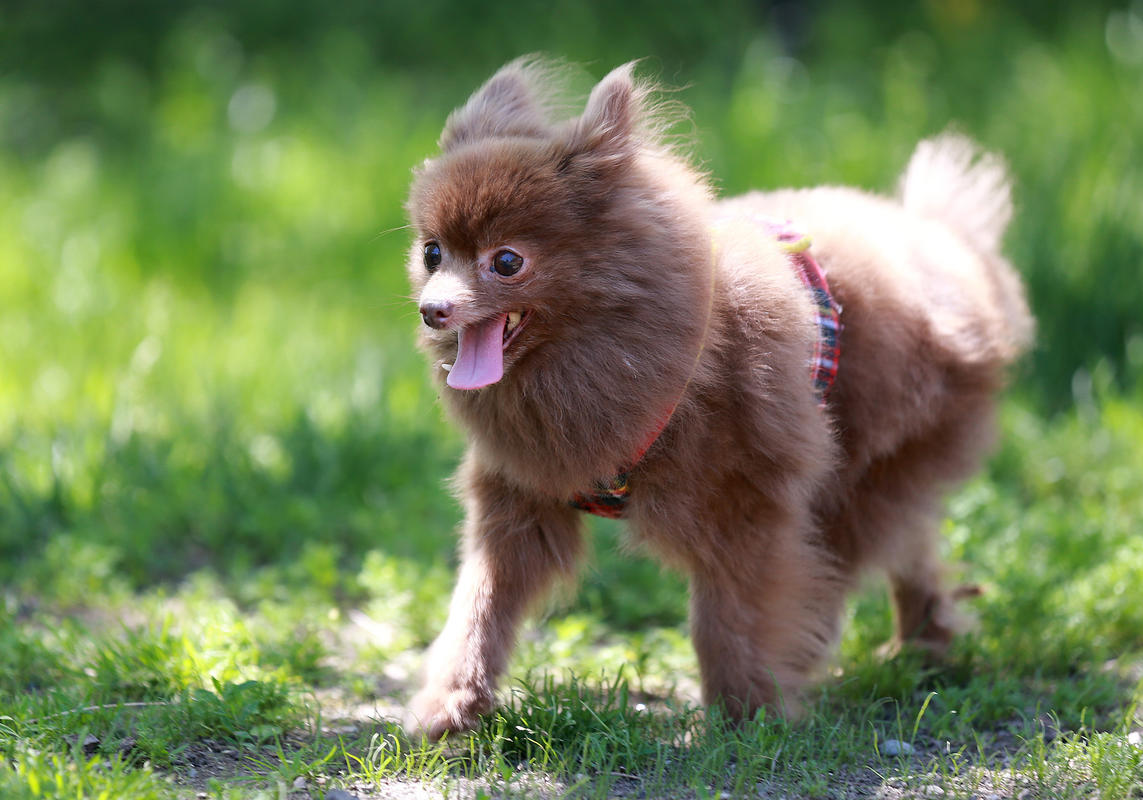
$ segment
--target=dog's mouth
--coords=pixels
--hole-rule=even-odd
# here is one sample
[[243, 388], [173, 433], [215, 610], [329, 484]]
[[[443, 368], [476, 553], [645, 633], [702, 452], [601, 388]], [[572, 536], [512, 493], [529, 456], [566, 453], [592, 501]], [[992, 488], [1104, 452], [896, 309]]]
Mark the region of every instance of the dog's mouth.
[[447, 385], [454, 389], [467, 390], [478, 389], [495, 383], [503, 377], [505, 351], [517, 338], [531, 317], [531, 311], [513, 310], [483, 321], [471, 324], [458, 330], [458, 347], [456, 361], [451, 365], [443, 365], [448, 372]]

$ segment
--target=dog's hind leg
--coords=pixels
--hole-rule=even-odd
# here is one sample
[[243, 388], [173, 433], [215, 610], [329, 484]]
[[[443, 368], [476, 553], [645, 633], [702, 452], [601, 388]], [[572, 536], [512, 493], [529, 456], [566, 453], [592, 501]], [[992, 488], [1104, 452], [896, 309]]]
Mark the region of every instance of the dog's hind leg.
[[944, 570], [936, 550], [935, 520], [931, 518], [917, 523], [910, 537], [902, 537], [903, 552], [900, 558], [889, 566], [889, 578], [895, 613], [896, 641], [901, 644], [912, 644], [935, 656], [943, 655], [955, 637], [964, 627], [963, 619], [956, 609], [955, 596], [948, 588], [943, 574]]
[[956, 607], [956, 600], [973, 592], [949, 588], [939, 553], [939, 533], [944, 494], [977, 469], [991, 439], [991, 397], [966, 393], [952, 403], [940, 422], [872, 463], [848, 492], [846, 500], [826, 525], [827, 536], [840, 562], [854, 575], [866, 570], [882, 570], [888, 575], [896, 616], [896, 645], [913, 644], [936, 656], [943, 654], [966, 623]]
[[963, 626], [955, 607], [955, 596], [947, 587], [939, 551], [939, 528], [942, 484], [927, 479], [926, 470], [916, 457], [924, 448], [909, 448], [874, 464], [851, 491], [847, 502], [829, 521], [824, 530], [839, 562], [854, 585], [861, 572], [882, 571], [888, 576], [895, 615], [895, 639], [886, 652], [895, 652], [904, 644], [913, 644], [934, 655], [942, 655]]

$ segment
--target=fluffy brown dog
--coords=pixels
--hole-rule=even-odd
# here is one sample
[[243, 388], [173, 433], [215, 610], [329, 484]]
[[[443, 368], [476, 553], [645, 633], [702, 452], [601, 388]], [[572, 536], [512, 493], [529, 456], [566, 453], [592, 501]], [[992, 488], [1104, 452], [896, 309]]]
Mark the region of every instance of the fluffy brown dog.
[[[998, 250], [1011, 210], [1003, 166], [949, 135], [918, 146], [895, 201], [844, 188], [789, 190], [716, 201], [703, 178], [660, 142], [646, 86], [633, 80], [631, 65], [617, 68], [594, 88], [581, 117], [558, 121], [548, 108], [548, 69], [528, 61], [503, 68], [447, 120], [439, 155], [417, 171], [408, 206], [416, 236], [409, 271], [420, 300], [423, 340], [447, 409], [467, 430], [470, 445], [457, 479], [466, 509], [461, 569], [446, 626], [429, 653], [426, 684], [411, 706], [412, 725], [432, 737], [470, 728], [490, 709], [522, 616], [559, 576], [574, 575], [583, 546], [580, 506], [628, 518], [632, 535], [690, 577], [692, 630], [705, 698], [741, 718], [764, 706], [795, 714], [798, 694], [836, 640], [844, 594], [869, 567], [889, 573], [901, 638], [940, 652], [957, 629], [953, 597], [942, 581], [935, 539], [942, 491], [977, 468], [988, 441], [993, 395], [1030, 335], [1031, 323], [1018, 279]], [[831, 317], [841, 306], [840, 367], [831, 386]], [[832, 301], [807, 276], [817, 262], [827, 275]], [[783, 220], [813, 235], [808, 255]]]

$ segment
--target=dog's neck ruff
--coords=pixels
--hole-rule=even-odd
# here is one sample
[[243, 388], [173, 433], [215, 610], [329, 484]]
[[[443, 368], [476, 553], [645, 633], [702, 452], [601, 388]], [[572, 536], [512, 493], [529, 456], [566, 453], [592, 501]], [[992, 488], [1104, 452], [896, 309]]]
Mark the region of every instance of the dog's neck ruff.
[[[818, 334], [809, 366], [812, 386], [820, 407], [825, 407], [829, 392], [836, 378], [840, 356], [841, 307], [831, 293], [824, 271], [810, 252], [810, 237], [794, 227], [791, 221], [759, 216], [755, 220], [776, 239], [811, 295]], [[615, 476], [595, 481], [590, 494], [576, 494], [570, 502], [573, 507], [603, 517], [616, 519], [624, 516], [631, 489], [629, 482], [630, 473], [656, 441], [669, 422], [682, 395], [659, 422], [629, 461], [630, 466]], [[705, 335], [695, 361], [696, 367], [705, 346]], [[713, 266], [710, 304], [713, 304]], [[708, 327], [711, 314], [708, 309]]]

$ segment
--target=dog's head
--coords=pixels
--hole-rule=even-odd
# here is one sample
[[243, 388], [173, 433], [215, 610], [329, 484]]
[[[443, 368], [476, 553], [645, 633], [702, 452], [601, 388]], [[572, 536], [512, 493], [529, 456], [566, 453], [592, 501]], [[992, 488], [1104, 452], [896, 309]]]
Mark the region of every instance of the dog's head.
[[463, 421], [485, 459], [547, 491], [571, 491], [621, 465], [676, 403], [692, 372], [710, 314], [712, 253], [708, 231], [709, 190], [701, 177], [660, 142], [662, 113], [649, 107], [650, 88], [632, 78], [632, 64], [617, 68], [594, 87], [581, 114], [564, 119], [553, 112], [551, 68], [534, 61], [518, 61], [500, 70], [449, 118], [441, 138], [441, 152], [416, 171], [407, 208], [416, 233], [409, 260], [410, 281], [418, 295], [423, 345], [432, 357], [434, 378], [445, 382], [444, 404]]
[[655, 236], [656, 192], [636, 164], [657, 148], [647, 120], [646, 90], [632, 79], [632, 64], [614, 70], [593, 89], [581, 116], [568, 120], [552, 120], [547, 66], [521, 60], [504, 67], [449, 118], [441, 139], [441, 153], [417, 171], [407, 207], [416, 233], [409, 268], [430, 350], [447, 373], [447, 385], [458, 390], [477, 389], [498, 382], [532, 351], [549, 341], [593, 334], [618, 335], [612, 315], [625, 309], [630, 318], [633, 304], [654, 305], [662, 300], [650, 296], [648, 269], [664, 269], [654, 263], [672, 237]]

